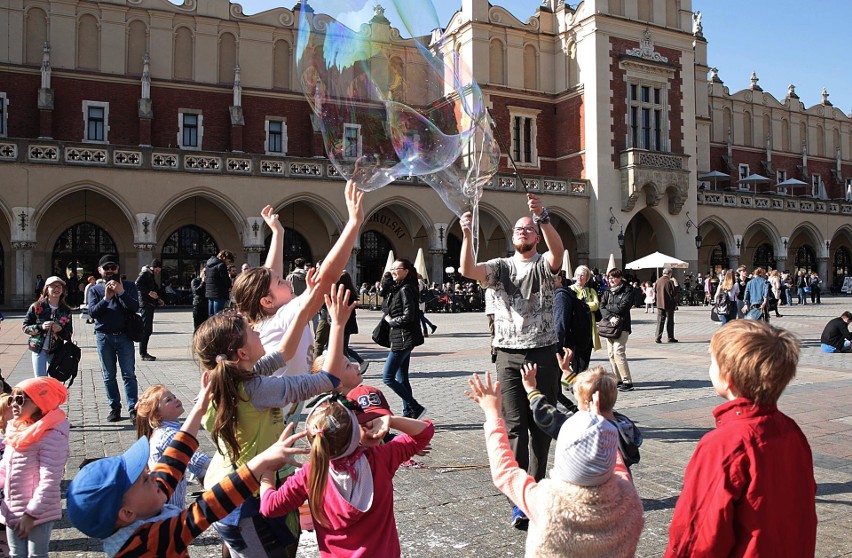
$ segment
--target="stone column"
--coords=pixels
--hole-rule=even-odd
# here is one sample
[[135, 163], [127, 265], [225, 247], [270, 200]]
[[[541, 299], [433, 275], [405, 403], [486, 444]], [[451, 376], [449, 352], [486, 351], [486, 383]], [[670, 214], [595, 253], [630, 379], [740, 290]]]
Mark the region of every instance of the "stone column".
[[[133, 244], [136, 250], [138, 267], [141, 269], [142, 266], [150, 264], [155, 257], [154, 253], [155, 243], [138, 242]], [[129, 280], [134, 274], [128, 264], [121, 262], [121, 271], [128, 276]]]
[[247, 257], [247, 263], [252, 267], [258, 267], [262, 265], [260, 258], [261, 254], [264, 250], [265, 246], [255, 246], [244, 246], [244, 251]]
[[830, 291], [830, 284], [828, 280], [828, 273], [827, 275], [828, 267], [828, 257], [817, 257], [817, 271], [819, 278], [823, 281], [821, 288], [823, 293]]
[[785, 257], [777, 257], [776, 260], [776, 269], [780, 272], [786, 271], [787, 269], [787, 258]]
[[15, 254], [15, 282], [14, 293], [10, 302], [11, 306], [15, 308], [27, 308], [33, 300], [34, 280], [35, 275], [32, 263], [34, 250], [37, 246], [37, 242], [23, 241], [13, 241], [11, 244]]
[[444, 281], [444, 271], [443, 260], [447, 250], [438, 250], [430, 249], [431, 265], [430, 277], [431, 281], [442, 285]]
[[[345, 267], [345, 271], [350, 275], [356, 288], [356, 290], [360, 288], [361, 281], [358, 273], [357, 258], [360, 251], [360, 247], [353, 247], [349, 258]], [[358, 295], [357, 292], [352, 294]]]
[[444, 280], [444, 256], [446, 252], [445, 242], [449, 227], [447, 223], [434, 223], [430, 242], [430, 247], [429, 251], [431, 258], [430, 266], [428, 270], [430, 280], [439, 284], [443, 284]]

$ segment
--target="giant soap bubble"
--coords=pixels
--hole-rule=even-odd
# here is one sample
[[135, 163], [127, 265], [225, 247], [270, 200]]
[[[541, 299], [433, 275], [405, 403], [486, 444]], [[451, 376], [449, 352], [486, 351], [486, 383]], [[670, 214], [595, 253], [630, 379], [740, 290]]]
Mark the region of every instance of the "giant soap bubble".
[[[434, 8], [429, 0], [390, 0], [387, 16], [383, 8], [369, 4], [364, 0], [315, 0], [301, 8], [296, 56], [301, 85], [314, 114], [315, 123], [321, 132], [329, 159], [342, 176], [355, 179], [362, 190], [371, 191], [404, 177], [417, 176], [431, 185], [456, 215], [475, 209], [484, 185], [496, 171], [499, 154], [479, 88], [469, 72], [460, 62], [460, 54], [443, 34]], [[401, 24], [410, 39], [403, 38], [387, 17]]]

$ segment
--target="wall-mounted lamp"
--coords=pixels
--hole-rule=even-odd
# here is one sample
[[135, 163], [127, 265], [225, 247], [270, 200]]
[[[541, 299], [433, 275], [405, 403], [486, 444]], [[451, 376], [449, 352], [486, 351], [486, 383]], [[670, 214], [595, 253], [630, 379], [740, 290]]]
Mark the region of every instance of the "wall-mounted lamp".
[[28, 221], [28, 215], [23, 211], [18, 215], [19, 219], [19, 226], [21, 230], [21, 231], [25, 231], [27, 227]]
[[825, 244], [826, 250], [829, 250], [830, 244], [831, 243], [829, 239], [825, 240]]
[[625, 241], [625, 237], [623, 233], [623, 227], [620, 226], [620, 230], [619, 234], [617, 238], [618, 242], [618, 245], [623, 253]]
[[143, 218], [142, 222], [143, 228], [143, 232], [144, 234], [148, 234], [149, 230], [150, 222], [147, 216]]
[[783, 240], [784, 247], [785, 251], [786, 252], [788, 245], [789, 241], [788, 238], [785, 237]]
[[740, 249], [741, 245], [741, 240], [742, 239], [738, 238], [736, 240], [736, 246], [738, 250]]
[[688, 210], [686, 213], [687, 218], [686, 229], [687, 234], [689, 234], [691, 226], [692, 227], [696, 227], [694, 228], [698, 229], [698, 226], [692, 221]]
[[621, 227], [621, 225], [617, 218], [614, 216], [612, 207], [610, 207], [609, 210], [611, 217], [610, 215], [609, 221], [610, 227], [610, 231], [614, 230], [613, 229], [614, 224], [619, 224]]
[[252, 227], [251, 227], [255, 237], [257, 238], [260, 227], [257, 221], [255, 221], [252, 225]]
[[442, 248], [443, 246], [444, 232], [444, 228], [443, 226], [439, 226], [439, 241]]

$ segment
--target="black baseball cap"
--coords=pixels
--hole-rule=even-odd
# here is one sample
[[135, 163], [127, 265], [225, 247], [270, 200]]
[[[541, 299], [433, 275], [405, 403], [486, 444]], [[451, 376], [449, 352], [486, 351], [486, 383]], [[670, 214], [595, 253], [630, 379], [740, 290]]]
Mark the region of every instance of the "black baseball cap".
[[99, 268], [109, 264], [113, 264], [117, 266], [119, 265], [119, 261], [116, 255], [107, 254], [101, 257], [98, 264]]

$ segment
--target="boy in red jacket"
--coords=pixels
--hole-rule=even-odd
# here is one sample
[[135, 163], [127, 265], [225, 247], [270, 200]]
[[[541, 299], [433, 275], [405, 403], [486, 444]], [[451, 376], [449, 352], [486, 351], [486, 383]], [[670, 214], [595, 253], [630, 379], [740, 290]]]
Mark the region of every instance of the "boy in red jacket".
[[674, 511], [666, 557], [814, 556], [817, 524], [815, 506], [816, 484], [814, 479], [812, 453], [806, 438], [796, 423], [777, 409], [776, 402], [795, 374], [799, 355], [798, 341], [791, 333], [758, 320], [737, 320], [716, 331], [710, 342], [711, 363], [709, 373], [716, 392], [727, 401], [713, 411], [716, 428], [701, 439], [685, 472], [683, 489]]

